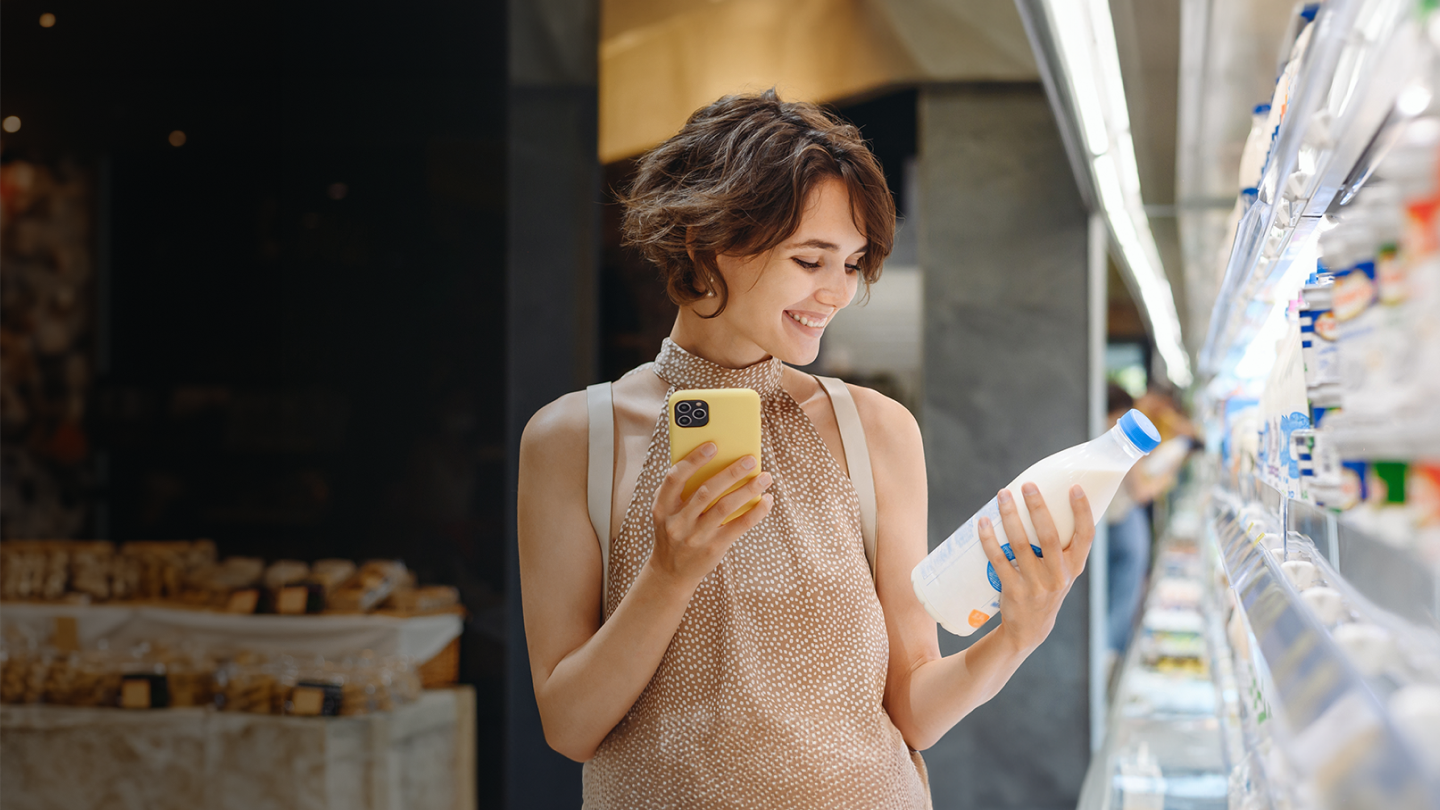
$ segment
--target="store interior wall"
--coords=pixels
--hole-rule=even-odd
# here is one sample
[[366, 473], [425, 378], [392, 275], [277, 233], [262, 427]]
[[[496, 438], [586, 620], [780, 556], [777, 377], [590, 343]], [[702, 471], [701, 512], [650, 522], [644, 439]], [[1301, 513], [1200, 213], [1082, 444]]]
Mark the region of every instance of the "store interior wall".
[[601, 172], [596, 150], [598, 6], [595, 0], [554, 0], [544, 3], [509, 0], [510, 57], [508, 143], [508, 232], [506, 261], [506, 482], [505, 487], [507, 660], [504, 806], [512, 810], [575, 807], [581, 794], [580, 765], [553, 751], [545, 741], [532, 681], [521, 604], [516, 528], [516, 499], [520, 438], [530, 417], [548, 402], [599, 380], [597, 325], [600, 254]]
[[[924, 396], [922, 408], [929, 489], [930, 545], [934, 546], [995, 495], [996, 491], [1037, 459], [1088, 439], [1087, 218], [1052, 112], [1040, 84], [924, 86], [920, 94], [919, 158], [920, 264], [924, 277]], [[966, 717], [926, 754], [936, 806], [1074, 808], [1090, 755], [1088, 578], [1083, 576], [1074, 585], [1047, 641], [1023, 664], [1001, 693]], [[940, 631], [942, 653], [954, 653], [990, 629], [987, 625], [967, 640]]]

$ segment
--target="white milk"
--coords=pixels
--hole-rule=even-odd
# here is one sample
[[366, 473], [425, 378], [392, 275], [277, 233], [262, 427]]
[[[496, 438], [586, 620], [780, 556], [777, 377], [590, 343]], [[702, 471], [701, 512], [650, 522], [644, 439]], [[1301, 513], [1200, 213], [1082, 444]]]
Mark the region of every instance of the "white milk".
[[[1024, 483], [1035, 483], [1043, 497], [1065, 548], [1074, 534], [1074, 518], [1068, 490], [1077, 483], [1084, 489], [1097, 524], [1132, 465], [1160, 443], [1158, 431], [1140, 411], [1130, 410], [1111, 431], [1094, 440], [1063, 450], [1032, 465], [1005, 488], [1012, 494], [1032, 548], [1039, 553], [1038, 540], [1020, 489]], [[975, 523], [980, 516], [988, 517], [1007, 557], [1016, 565], [995, 498], [930, 553], [912, 572], [912, 584], [919, 599], [933, 618], [951, 633], [967, 637], [999, 611], [1000, 581], [981, 546]]]

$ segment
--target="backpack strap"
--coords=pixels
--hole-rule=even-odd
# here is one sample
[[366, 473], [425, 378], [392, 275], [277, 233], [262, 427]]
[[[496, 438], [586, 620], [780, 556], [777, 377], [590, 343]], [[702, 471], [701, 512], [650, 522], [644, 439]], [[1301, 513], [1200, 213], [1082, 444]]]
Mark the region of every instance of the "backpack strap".
[[588, 386], [586, 391], [589, 426], [588, 441], [587, 501], [590, 519], [598, 540], [602, 556], [602, 617], [608, 601], [608, 577], [610, 550], [610, 533], [614, 470], [614, 439], [615, 435], [612, 384], [605, 382]]
[[859, 414], [850, 391], [841, 379], [816, 375], [816, 378], [831, 399], [851, 480], [859, 499], [864, 550], [873, 580], [876, 572], [876, 525], [877, 503], [873, 474], [868, 448]]

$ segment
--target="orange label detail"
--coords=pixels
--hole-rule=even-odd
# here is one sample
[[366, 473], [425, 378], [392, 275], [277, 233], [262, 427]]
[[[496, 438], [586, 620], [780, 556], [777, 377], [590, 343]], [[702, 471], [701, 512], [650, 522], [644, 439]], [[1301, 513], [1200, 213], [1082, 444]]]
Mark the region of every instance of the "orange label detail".
[[989, 620], [990, 616], [978, 610], [972, 610], [968, 619], [969, 623], [972, 628], [978, 628], [984, 624]]

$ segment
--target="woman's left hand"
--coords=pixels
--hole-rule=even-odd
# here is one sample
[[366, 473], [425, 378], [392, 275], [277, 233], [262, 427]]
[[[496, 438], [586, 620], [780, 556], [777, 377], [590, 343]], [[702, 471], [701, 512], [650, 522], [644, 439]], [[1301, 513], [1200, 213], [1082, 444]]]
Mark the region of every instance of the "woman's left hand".
[[1008, 490], [1002, 490], [996, 495], [1002, 522], [1017, 564], [1012, 566], [1003, 551], [988, 519], [980, 518], [977, 529], [983, 548], [1002, 584], [1000, 606], [1002, 618], [1001, 630], [1018, 650], [1028, 654], [1049, 636], [1064, 598], [1083, 569], [1094, 538], [1095, 521], [1083, 489], [1077, 485], [1071, 488], [1070, 506], [1074, 514], [1075, 531], [1068, 548], [1064, 549], [1049, 510], [1035, 485], [1027, 482], [1021, 489], [1043, 555], [1038, 558], [1031, 548], [1017, 506]]

